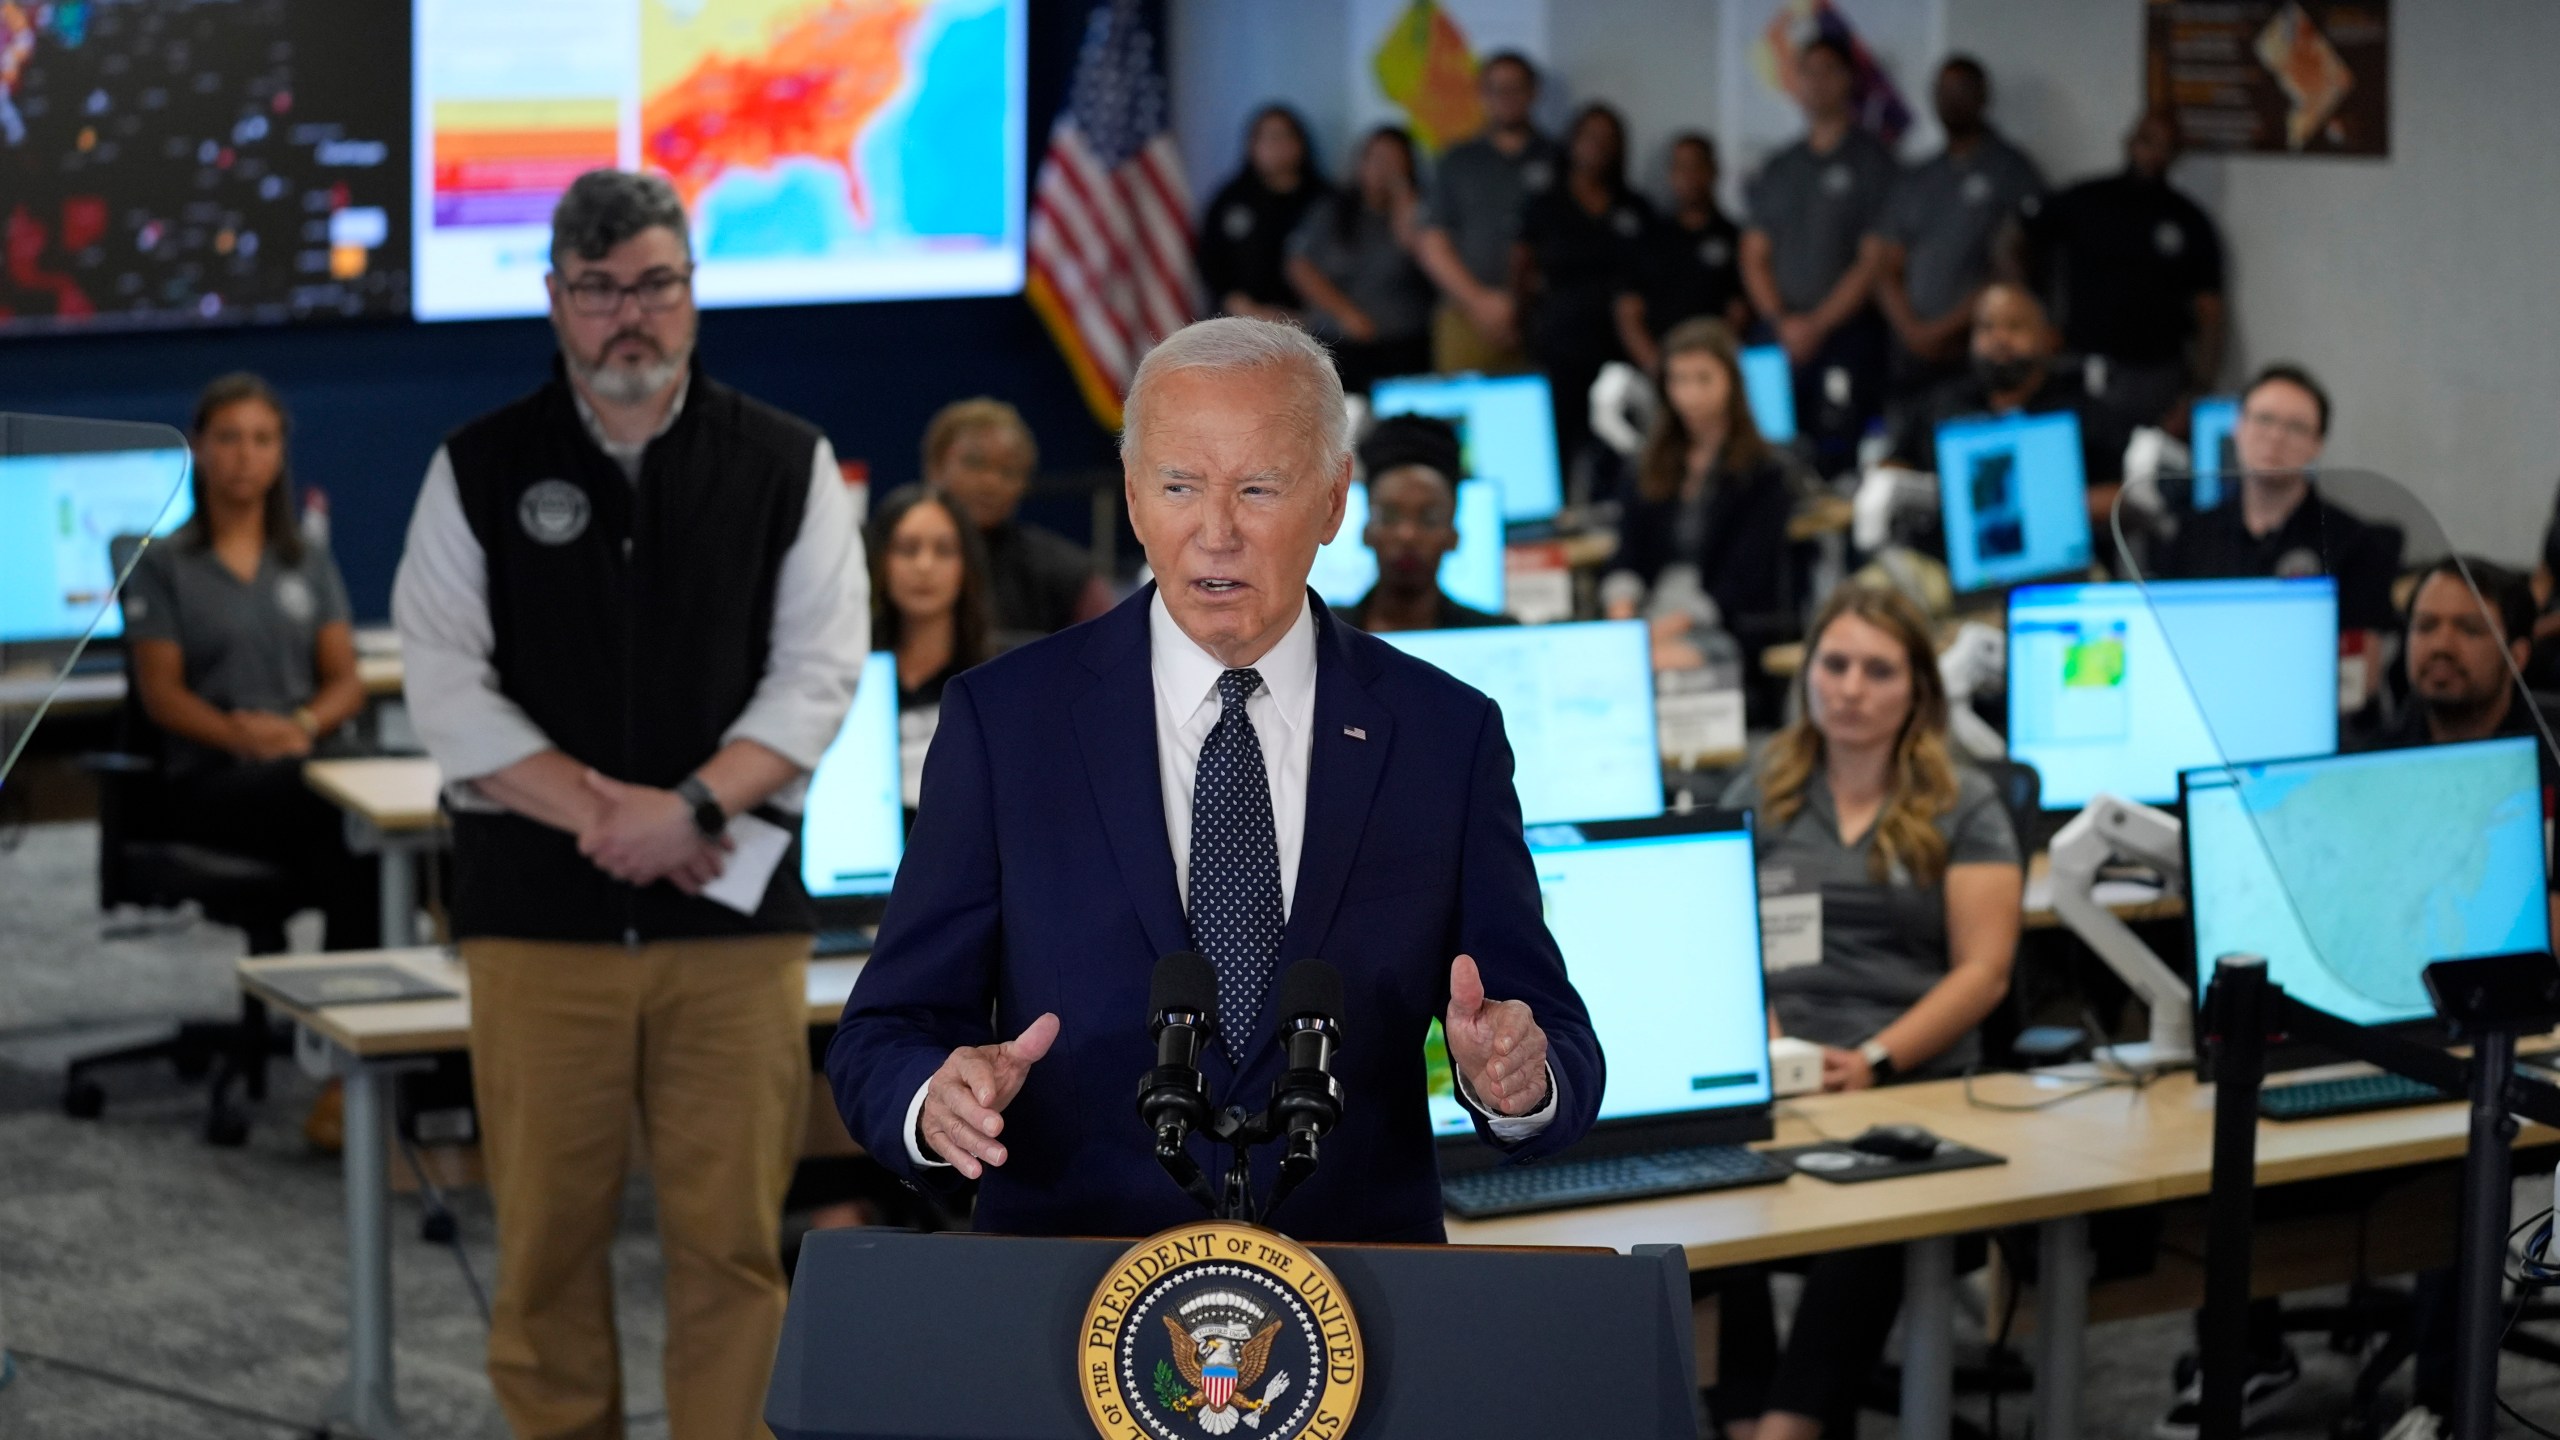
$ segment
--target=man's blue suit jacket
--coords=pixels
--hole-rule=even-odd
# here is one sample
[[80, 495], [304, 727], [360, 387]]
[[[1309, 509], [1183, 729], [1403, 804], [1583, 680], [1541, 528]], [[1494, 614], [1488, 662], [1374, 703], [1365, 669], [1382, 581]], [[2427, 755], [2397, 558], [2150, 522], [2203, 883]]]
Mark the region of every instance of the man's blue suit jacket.
[[[848, 1129], [887, 1167], [930, 1188], [955, 1173], [911, 1164], [905, 1125], [913, 1095], [954, 1049], [1012, 1037], [1045, 1011], [1061, 1016], [1059, 1039], [1004, 1114], [1008, 1160], [981, 1180], [975, 1224], [982, 1232], [1138, 1236], [1200, 1218], [1200, 1208], [1162, 1171], [1134, 1105], [1141, 1077], [1155, 1061], [1147, 1008], [1153, 967], [1163, 954], [1192, 947], [1164, 824], [1150, 655], [1150, 585], [1106, 615], [959, 675], [947, 686], [915, 824], [875, 946], [832, 1042], [826, 1065]], [[1512, 757], [1497, 707], [1486, 696], [1333, 617], [1314, 599], [1318, 661], [1304, 842], [1279, 965], [1319, 955], [1344, 977], [1344, 1040], [1334, 1067], [1346, 1104], [1316, 1174], [1267, 1218], [1272, 1227], [1310, 1241], [1427, 1241], [1445, 1238], [1423, 1063], [1427, 1026], [1445, 1012], [1452, 958], [1472, 954], [1491, 999], [1526, 1001], [1547, 1034], [1558, 1105], [1547, 1129], [1513, 1149], [1514, 1159], [1550, 1155], [1582, 1137], [1593, 1122], [1605, 1080], [1601, 1050], [1546, 924], [1512, 780]], [[1261, 1108], [1284, 1065], [1272, 997], [1231, 1061], [1214, 1043], [1202, 1057], [1213, 1104]], [[1191, 1149], [1215, 1182], [1225, 1158], [1196, 1137]], [[1258, 1193], [1268, 1193], [1277, 1147], [1258, 1156]]]

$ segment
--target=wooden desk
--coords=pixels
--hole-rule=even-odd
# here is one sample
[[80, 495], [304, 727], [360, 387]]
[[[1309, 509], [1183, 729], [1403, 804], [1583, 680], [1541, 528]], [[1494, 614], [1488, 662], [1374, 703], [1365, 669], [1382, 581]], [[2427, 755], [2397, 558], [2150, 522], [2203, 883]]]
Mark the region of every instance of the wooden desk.
[[438, 801], [443, 781], [434, 761], [414, 756], [309, 761], [303, 768], [307, 785], [345, 812], [349, 844], [356, 852], [379, 854], [382, 942], [384, 949], [400, 949], [416, 945], [416, 877], [419, 860], [448, 841]]
[[[63, 677], [55, 666], [26, 665], [0, 672], [0, 714], [31, 712], [51, 696], [50, 714], [109, 712], [123, 703], [129, 686], [120, 668]], [[404, 667], [398, 655], [359, 655], [357, 671], [369, 697], [377, 699], [400, 695], [404, 684]]]
[[1785, 530], [1790, 542], [1804, 543], [1830, 535], [1847, 533], [1853, 526], [1854, 504], [1848, 497], [1823, 494], [1806, 499], [1790, 516]]
[[[2174, 892], [2163, 892], [2154, 887], [2121, 881], [2102, 881], [2094, 890], [2095, 897], [2119, 918], [2129, 923], [2182, 918], [2186, 912], [2184, 897]], [[2022, 900], [2024, 928], [2031, 930], [2058, 928], [2061, 923], [2053, 909], [2050, 853], [2039, 851], [2030, 857]]]
[[[439, 1055], [468, 1050], [468, 974], [458, 959], [434, 947], [243, 959], [236, 966], [239, 986], [297, 1024], [297, 1051], [307, 1048], [344, 1084], [342, 1179], [345, 1194], [349, 1288], [348, 1379], [329, 1404], [325, 1420], [363, 1434], [388, 1437], [402, 1434], [393, 1385], [388, 1173], [394, 1077]], [[390, 964], [458, 993], [451, 999], [308, 1007], [289, 1001], [272, 983], [279, 973], [362, 963]], [[834, 1026], [864, 961], [813, 960], [808, 979], [809, 1024]]]

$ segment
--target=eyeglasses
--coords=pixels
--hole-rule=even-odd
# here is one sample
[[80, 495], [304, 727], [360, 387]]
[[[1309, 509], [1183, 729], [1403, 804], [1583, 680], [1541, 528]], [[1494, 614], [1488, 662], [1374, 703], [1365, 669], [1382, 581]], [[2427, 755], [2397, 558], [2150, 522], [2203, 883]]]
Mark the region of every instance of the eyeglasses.
[[680, 271], [663, 269], [651, 270], [629, 285], [619, 284], [605, 274], [591, 273], [561, 286], [574, 313], [589, 317], [609, 316], [618, 312], [625, 297], [635, 298], [643, 312], [664, 312], [676, 308], [683, 300], [689, 288], [692, 271], [690, 267]]
[[2265, 412], [2249, 411], [2243, 413], [2242, 422], [2246, 427], [2274, 432], [2301, 440], [2313, 440], [2319, 438], [2320, 432], [2315, 424], [2287, 417], [2281, 417]]

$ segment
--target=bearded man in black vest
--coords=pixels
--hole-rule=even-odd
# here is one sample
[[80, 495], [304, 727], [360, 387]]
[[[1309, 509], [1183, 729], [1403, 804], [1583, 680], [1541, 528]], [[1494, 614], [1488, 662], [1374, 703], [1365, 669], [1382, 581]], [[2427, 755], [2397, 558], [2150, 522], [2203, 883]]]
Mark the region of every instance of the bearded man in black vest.
[[814, 920], [799, 876], [796, 811], [811, 771], [843, 721], [867, 647], [867, 577], [850, 503], [827, 441], [814, 427], [709, 379], [696, 358], [690, 234], [681, 201], [663, 178], [599, 170], [576, 179], [556, 208], [547, 289], [559, 349], [547, 384], [452, 433], [430, 465], [394, 590], [410, 713], [446, 780], [456, 865], [451, 924], [470, 974], [474, 1075], [501, 1257], [488, 1366], [502, 1408], [518, 1436], [619, 1436], [623, 1419], [609, 1258], [637, 1113], [666, 1257], [668, 1416], [677, 1440], [762, 1434], [758, 1418], [786, 1302], [777, 1231], [809, 1093], [805, 977]]

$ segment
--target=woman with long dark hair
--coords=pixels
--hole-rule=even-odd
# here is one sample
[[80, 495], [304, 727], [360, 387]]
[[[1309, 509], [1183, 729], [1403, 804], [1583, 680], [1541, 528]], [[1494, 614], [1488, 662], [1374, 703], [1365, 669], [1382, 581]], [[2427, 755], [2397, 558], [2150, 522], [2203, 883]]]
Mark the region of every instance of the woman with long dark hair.
[[1362, 144], [1353, 183], [1310, 212], [1290, 243], [1289, 278], [1310, 305], [1310, 327], [1331, 345], [1346, 391], [1363, 394], [1375, 380], [1430, 370], [1430, 325], [1436, 293], [1414, 254], [1418, 223], [1415, 155], [1410, 134], [1390, 125], [1372, 132]]
[[241, 372], [217, 379], [203, 391], [192, 420], [192, 518], [172, 536], [142, 549], [122, 598], [132, 678], [138, 702], [166, 738], [162, 759], [173, 821], [184, 839], [272, 861], [303, 886], [308, 900], [326, 911], [329, 949], [371, 948], [379, 943], [378, 885], [369, 863], [348, 852], [341, 816], [302, 781], [303, 760], [335, 740], [365, 705], [344, 584], [325, 547], [300, 535], [285, 452], [291, 423], [282, 398], [261, 379]]
[[1247, 126], [1245, 163], [1218, 191], [1204, 211], [1196, 251], [1202, 279], [1217, 313], [1275, 320], [1289, 317], [1306, 303], [1286, 275], [1287, 242], [1310, 209], [1329, 194], [1305, 121], [1293, 108], [1276, 102], [1261, 106]]
[[871, 569], [872, 644], [896, 656], [904, 804], [912, 813], [919, 794], [924, 757], [936, 729], [943, 690], [950, 678], [990, 657], [1000, 647], [993, 617], [988, 559], [976, 526], [953, 496], [930, 486], [909, 484], [880, 499], [871, 517], [867, 547]]
[[1529, 199], [1524, 209], [1514, 263], [1514, 287], [1528, 353], [1553, 386], [1560, 456], [1569, 473], [1589, 445], [1589, 390], [1606, 363], [1627, 358], [1617, 319], [1618, 298], [1642, 281], [1645, 237], [1655, 223], [1650, 205], [1627, 183], [1627, 124], [1614, 107], [1594, 102], [1577, 112], [1565, 135], [1565, 172], [1561, 183]]

